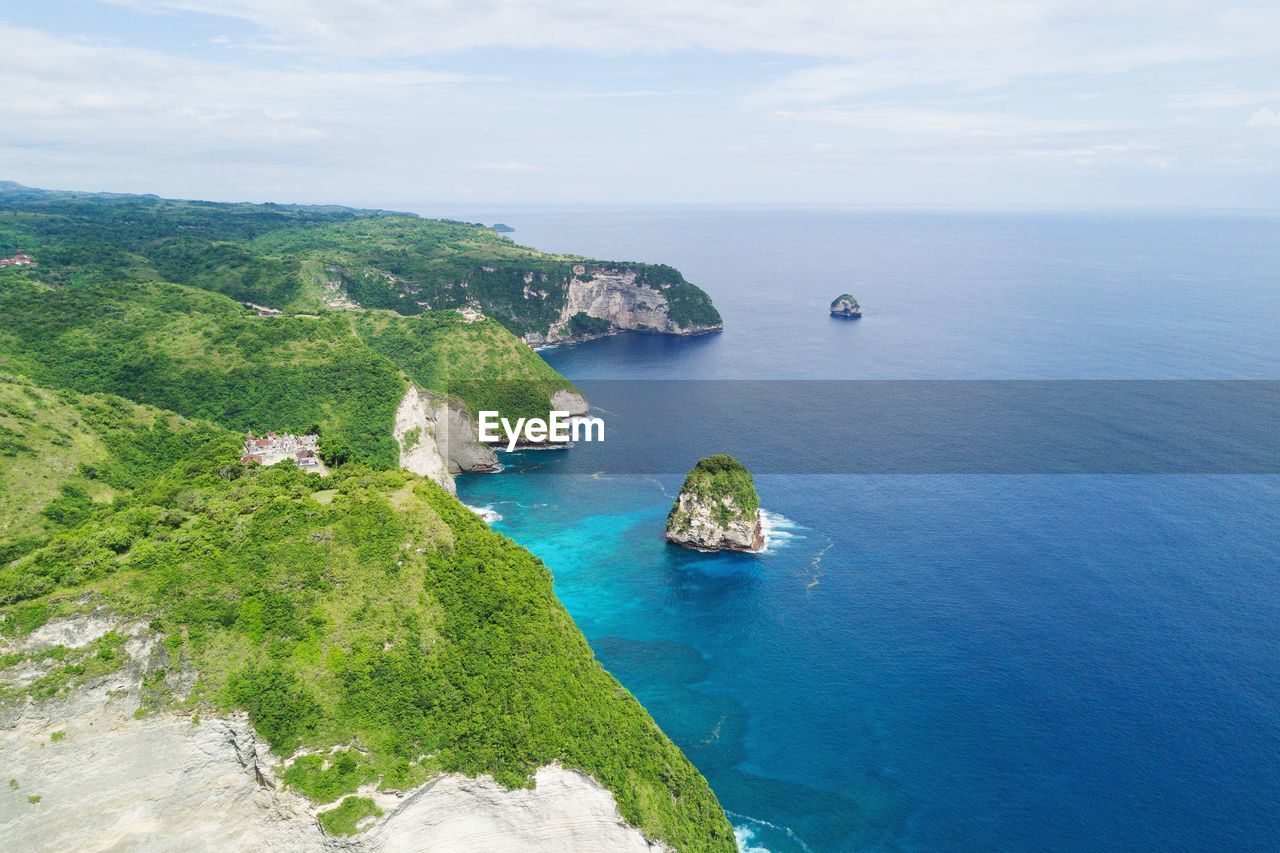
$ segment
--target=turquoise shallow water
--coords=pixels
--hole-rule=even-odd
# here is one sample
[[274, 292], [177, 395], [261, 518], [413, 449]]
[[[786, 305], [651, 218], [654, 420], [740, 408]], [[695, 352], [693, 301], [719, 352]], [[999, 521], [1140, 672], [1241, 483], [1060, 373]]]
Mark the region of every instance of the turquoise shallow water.
[[[1077, 850], [1276, 849], [1280, 844], [1280, 479], [1274, 476], [1104, 475], [761, 475], [757, 484], [775, 527], [774, 546], [764, 555], [700, 555], [667, 546], [660, 533], [679, 476], [556, 475], [563, 456], [547, 452], [513, 454], [504, 473], [462, 478], [461, 497], [502, 515], [495, 527], [541, 555], [555, 575], [557, 593], [602, 659], [707, 775], [748, 845], [773, 850]], [[1280, 340], [1280, 221], [1264, 218], [794, 212], [459, 211], [459, 215], [515, 225], [517, 239], [545, 249], [673, 263], [712, 294], [726, 319], [726, 333], [693, 341], [626, 335], [544, 354], [572, 378], [1275, 378]], [[867, 310], [857, 323], [829, 321], [824, 304], [851, 289]]]

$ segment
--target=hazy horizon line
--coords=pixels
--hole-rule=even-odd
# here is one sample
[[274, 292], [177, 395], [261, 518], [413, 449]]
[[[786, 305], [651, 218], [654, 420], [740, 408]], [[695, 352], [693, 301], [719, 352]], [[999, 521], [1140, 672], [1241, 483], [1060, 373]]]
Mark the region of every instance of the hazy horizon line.
[[831, 202], [679, 200], [663, 201], [618, 200], [596, 201], [570, 201], [564, 200], [518, 201], [448, 199], [430, 202], [310, 201], [284, 200], [278, 197], [258, 199], [172, 194], [142, 189], [89, 189], [38, 186], [9, 178], [4, 179], [27, 189], [81, 195], [120, 195], [157, 198], [168, 201], [192, 201], [233, 204], [327, 207], [341, 207], [357, 210], [378, 210], [436, 218], [446, 215], [441, 209], [475, 210], [484, 212], [558, 209], [627, 210], [642, 209], [815, 211], [1001, 213], [1021, 213], [1025, 212], [1075, 214], [1136, 213], [1149, 214], [1225, 214], [1280, 215], [1280, 206], [1232, 206], [1154, 205], [1149, 203], [1081, 205], [988, 203], [972, 202], [899, 202], [877, 201], [835, 203]]

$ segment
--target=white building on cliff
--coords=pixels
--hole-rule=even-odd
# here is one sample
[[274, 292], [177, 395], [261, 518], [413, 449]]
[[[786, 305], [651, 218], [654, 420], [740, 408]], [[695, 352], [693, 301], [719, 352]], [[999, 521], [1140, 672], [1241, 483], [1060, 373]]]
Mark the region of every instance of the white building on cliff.
[[275, 434], [269, 430], [265, 436], [259, 437], [250, 432], [244, 442], [244, 454], [241, 460], [246, 467], [251, 461], [267, 466], [284, 461], [292, 461], [300, 468], [323, 472], [324, 467], [317, 454], [318, 435]]

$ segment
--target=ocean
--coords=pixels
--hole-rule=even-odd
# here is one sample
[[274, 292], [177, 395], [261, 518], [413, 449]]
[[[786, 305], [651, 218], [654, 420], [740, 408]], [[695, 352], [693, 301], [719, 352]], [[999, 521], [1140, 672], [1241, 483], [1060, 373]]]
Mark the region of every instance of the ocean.
[[[515, 226], [514, 240], [545, 250], [671, 264], [711, 294], [726, 321], [724, 333], [687, 339], [627, 334], [542, 353], [584, 390], [620, 404], [602, 413], [608, 429], [670, 445], [670, 463], [650, 472], [599, 449], [505, 454], [503, 473], [461, 477], [460, 498], [496, 514], [495, 528], [538, 554], [553, 572], [558, 595], [607, 669], [633, 692], [710, 781], [749, 851], [1276, 850], [1280, 837], [1280, 476], [1245, 468], [1228, 473], [1120, 473], [1102, 464], [1072, 474], [993, 468], [994, 474], [871, 469], [854, 428], [868, 413], [848, 411], [849, 447], [752, 438], [793, 428], [786, 394], [735, 407], [732, 391], [740, 379], [781, 389], [808, 380], [1280, 380], [1280, 217], [1257, 214], [1092, 214], [827, 210], [507, 208], [429, 212]], [[754, 470], [771, 531], [769, 549], [761, 555], [691, 553], [663, 542], [664, 518], [687, 468], [685, 434], [716, 435]], [[618, 397], [649, 394], [664, 380], [700, 380], [728, 390], [711, 404], [653, 418]], [[862, 302], [862, 320], [831, 319], [826, 305], [845, 290]], [[1209, 443], [1234, 420], [1224, 411], [1221, 423], [1190, 421]]]

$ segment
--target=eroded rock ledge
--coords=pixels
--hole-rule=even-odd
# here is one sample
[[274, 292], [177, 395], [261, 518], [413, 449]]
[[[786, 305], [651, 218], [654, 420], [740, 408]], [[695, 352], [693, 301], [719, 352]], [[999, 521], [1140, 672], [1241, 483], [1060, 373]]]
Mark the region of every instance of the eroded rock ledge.
[[494, 850], [548, 853], [555, 851], [622, 851], [638, 853], [662, 850], [621, 819], [612, 794], [582, 774], [552, 765], [537, 770], [536, 788], [508, 791], [490, 779], [448, 774], [407, 792], [359, 791], [376, 802], [383, 816], [362, 820], [358, 836], [340, 839], [327, 835], [316, 816], [322, 808], [284, 787], [274, 771], [280, 763], [242, 714], [201, 717], [164, 710], [140, 714], [148, 674], [162, 673], [174, 688], [193, 681], [164, 671], [165, 652], [143, 625], [121, 625], [102, 615], [88, 614], [52, 622], [18, 643], [7, 643], [1, 651], [31, 653], [56, 646], [82, 648], [112, 631], [126, 637], [127, 662], [114, 673], [42, 702], [10, 696], [0, 712], [0, 754], [4, 755], [6, 785], [0, 786], [0, 834], [6, 849], [32, 851], [127, 849], [137, 851], [393, 851], [397, 852]]

